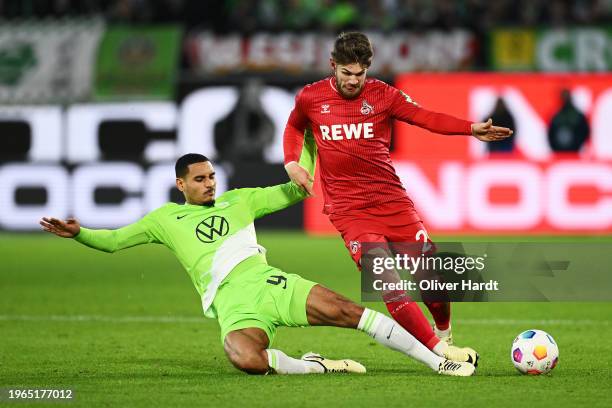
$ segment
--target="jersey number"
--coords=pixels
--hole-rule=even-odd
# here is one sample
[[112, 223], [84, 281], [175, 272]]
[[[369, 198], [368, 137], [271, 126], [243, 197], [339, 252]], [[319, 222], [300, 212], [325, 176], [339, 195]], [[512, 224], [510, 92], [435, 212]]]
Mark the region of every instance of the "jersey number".
[[272, 275], [266, 282], [271, 284], [274, 285], [278, 285], [283, 284], [283, 289], [286, 289], [287, 285], [287, 278], [283, 276], [279, 275]]

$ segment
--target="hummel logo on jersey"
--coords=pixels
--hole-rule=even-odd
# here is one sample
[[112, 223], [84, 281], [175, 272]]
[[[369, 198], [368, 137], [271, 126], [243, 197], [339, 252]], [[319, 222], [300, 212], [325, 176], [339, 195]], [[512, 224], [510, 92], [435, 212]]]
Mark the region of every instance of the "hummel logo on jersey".
[[364, 115], [369, 115], [367, 114], [373, 113], [374, 109], [373, 106], [372, 106], [364, 99], [362, 102], [362, 106], [360, 112]]
[[330, 105], [326, 104], [322, 104], [324, 105], [321, 105], [321, 111], [322, 115], [324, 113], [330, 113]]
[[341, 124], [328, 126], [324, 125], [320, 125], [321, 134], [323, 140], [327, 140], [360, 139], [360, 138], [367, 139], [374, 137], [373, 128], [373, 123], [361, 123]]

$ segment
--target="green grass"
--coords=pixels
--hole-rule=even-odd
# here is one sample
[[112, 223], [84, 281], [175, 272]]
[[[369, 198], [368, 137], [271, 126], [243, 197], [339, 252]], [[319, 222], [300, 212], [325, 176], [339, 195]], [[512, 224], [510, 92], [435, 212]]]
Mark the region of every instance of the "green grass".
[[[294, 356], [312, 350], [331, 356], [347, 356], [362, 362], [369, 370], [365, 376], [249, 376], [236, 371], [225, 359], [216, 322], [202, 317], [200, 301], [189, 279], [168, 250], [157, 245], [142, 246], [111, 255], [93, 251], [74, 242], [40, 234], [0, 234], [0, 388], [74, 388], [76, 398], [69, 406], [237, 406], [371, 406], [451, 407], [460, 406], [609, 406], [612, 357], [612, 303], [466, 303], [453, 305], [455, 341], [476, 348], [483, 355], [477, 376], [470, 378], [441, 377], [400, 354], [383, 348], [361, 332], [331, 328], [280, 328], [275, 346]], [[267, 247], [270, 264], [300, 274], [359, 300], [359, 276], [339, 238], [312, 238], [299, 233], [259, 233], [260, 242]], [[551, 375], [538, 377], [520, 376], [509, 361], [510, 342], [518, 332], [533, 327], [551, 332], [560, 346], [560, 363]], [[367, 305], [384, 311], [379, 303]]]

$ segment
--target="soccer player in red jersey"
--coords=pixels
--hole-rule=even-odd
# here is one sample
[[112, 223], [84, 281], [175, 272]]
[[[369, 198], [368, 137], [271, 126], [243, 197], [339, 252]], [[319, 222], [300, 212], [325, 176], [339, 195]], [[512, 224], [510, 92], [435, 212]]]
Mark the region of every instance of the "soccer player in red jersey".
[[[336, 39], [331, 56], [332, 76], [306, 86], [296, 96], [295, 106], [290, 115], [284, 133], [285, 168], [290, 178], [312, 194], [311, 175], [298, 164], [306, 129], [313, 129], [318, 149], [320, 174], [325, 203], [323, 211], [341, 234], [347, 248], [358, 267], [361, 256], [361, 243], [409, 242], [430, 241], [426, 231], [392, 164], [389, 152], [392, 118], [442, 134], [451, 135], [471, 135], [482, 141], [494, 141], [503, 139], [513, 134], [511, 129], [494, 126], [491, 120], [483, 123], [474, 123], [445, 114], [429, 111], [421, 107], [402, 91], [379, 80], [365, 78], [373, 56], [372, 44], [364, 34], [355, 32], [341, 33]], [[433, 329], [415, 302], [403, 291], [383, 291], [383, 298], [390, 313], [398, 323], [436, 353], [447, 356], [452, 339], [450, 331], [450, 303], [437, 301], [425, 302], [434, 319], [435, 324]]]

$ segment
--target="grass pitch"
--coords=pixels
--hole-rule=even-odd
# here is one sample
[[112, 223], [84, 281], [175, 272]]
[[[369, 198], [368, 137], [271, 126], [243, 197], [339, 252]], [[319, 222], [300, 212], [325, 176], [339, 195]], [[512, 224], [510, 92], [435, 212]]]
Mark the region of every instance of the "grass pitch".
[[[275, 345], [293, 357], [312, 350], [333, 357], [350, 357], [363, 363], [368, 369], [367, 375], [251, 376], [240, 373], [226, 361], [220, 342], [217, 322], [202, 317], [200, 301], [188, 277], [169, 251], [157, 244], [133, 248], [111, 255], [97, 252], [69, 240], [38, 234], [1, 234], [0, 245], [0, 388], [37, 389], [73, 389], [75, 398], [68, 406], [253, 406], [413, 407], [498, 406], [610, 406], [612, 375], [612, 303], [466, 303], [453, 305], [453, 326], [456, 343], [475, 347], [483, 356], [475, 378], [444, 378], [398, 353], [383, 348], [361, 332], [333, 328], [280, 328]], [[267, 247], [270, 264], [321, 283], [359, 301], [359, 276], [339, 238], [311, 238], [299, 233], [259, 233], [260, 243]], [[560, 363], [551, 375], [536, 377], [519, 376], [509, 360], [511, 342], [517, 333], [530, 328], [544, 329], [554, 336], [560, 348]], [[380, 303], [367, 306], [384, 310]], [[35, 407], [45, 402], [31, 402]], [[1, 404], [14, 405], [4, 400]]]

